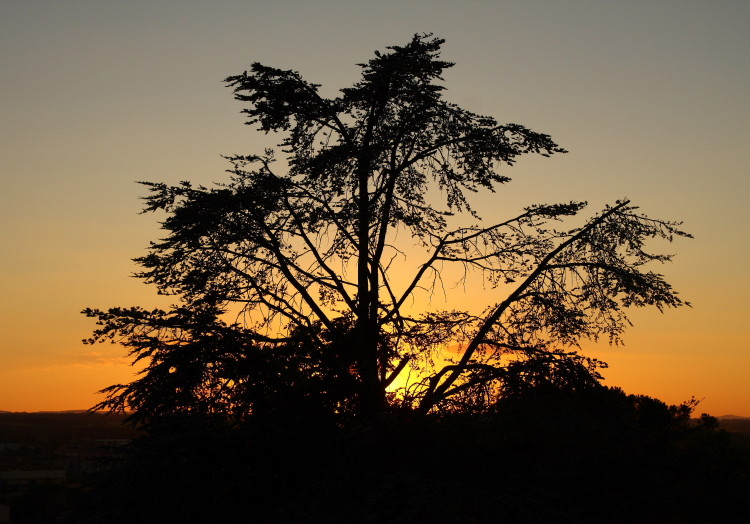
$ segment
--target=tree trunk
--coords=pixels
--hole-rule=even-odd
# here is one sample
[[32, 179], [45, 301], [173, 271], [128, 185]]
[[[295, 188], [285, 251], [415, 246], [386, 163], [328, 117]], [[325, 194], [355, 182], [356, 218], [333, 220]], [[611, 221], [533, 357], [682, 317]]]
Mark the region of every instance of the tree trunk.
[[358, 297], [354, 347], [357, 357], [357, 368], [361, 388], [357, 410], [363, 418], [372, 420], [380, 417], [385, 409], [385, 394], [378, 375], [378, 320], [377, 315], [378, 293], [377, 279], [371, 273], [373, 265], [369, 250], [370, 222], [371, 214], [368, 185], [370, 172], [370, 159], [369, 142], [371, 137], [373, 117], [371, 118], [365, 135], [358, 163], [357, 189], [358, 203]]

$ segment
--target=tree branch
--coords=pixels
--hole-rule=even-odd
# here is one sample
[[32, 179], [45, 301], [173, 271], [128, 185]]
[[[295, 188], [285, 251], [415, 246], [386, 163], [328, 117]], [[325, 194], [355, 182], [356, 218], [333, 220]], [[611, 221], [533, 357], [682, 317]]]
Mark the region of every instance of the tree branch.
[[618, 204], [593, 220], [576, 234], [570, 237], [548, 253], [533, 272], [500, 304], [495, 309], [486, 319], [466, 348], [458, 364], [451, 368], [452, 372], [443, 382], [438, 385], [439, 378], [443, 373], [438, 374], [436, 380], [430, 382], [430, 388], [423, 398], [419, 408], [421, 412], [426, 412], [444, 397], [445, 393], [461, 374], [474, 353], [481, 344], [488, 332], [510, 305], [545, 271], [549, 269], [548, 265], [555, 257], [569, 246], [583, 237], [606, 220], [610, 216], [631, 203], [627, 200]]

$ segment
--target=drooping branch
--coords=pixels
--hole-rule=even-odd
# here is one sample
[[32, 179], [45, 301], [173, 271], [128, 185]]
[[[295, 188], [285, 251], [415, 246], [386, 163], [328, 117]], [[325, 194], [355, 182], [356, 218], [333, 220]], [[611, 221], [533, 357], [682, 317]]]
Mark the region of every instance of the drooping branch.
[[298, 292], [305, 302], [327, 328], [332, 330], [334, 327], [332, 322], [317, 302], [309, 293], [306, 286], [295, 277], [290, 270], [287, 264], [288, 260], [282, 252], [278, 242], [274, 237], [269, 237], [271, 249], [276, 256], [279, 263], [281, 272], [287, 280]]
[[356, 308], [354, 300], [349, 295], [344, 286], [344, 282], [339, 276], [325, 261], [321, 255], [317, 247], [312, 241], [307, 234], [301, 219], [287, 199], [285, 199], [286, 208], [296, 223], [298, 236], [300, 236], [308, 247], [318, 264], [329, 276], [334, 285], [333, 287], [337, 290], [341, 297], [350, 309]]
[[631, 201], [625, 200], [606, 211], [590, 222], [551, 251], [539, 262], [535, 270], [530, 273], [515, 289], [512, 293], [489, 314], [466, 348], [457, 366], [453, 368], [444, 381], [439, 382], [443, 374], [437, 374], [435, 379], [430, 381], [430, 386], [420, 405], [420, 411], [427, 412], [443, 397], [445, 393], [461, 375], [464, 367], [468, 365], [473, 355], [483, 342], [486, 336], [512, 303], [514, 303], [537, 278], [549, 269], [549, 265], [554, 258], [574, 243], [583, 238], [591, 231], [603, 223], [609, 217], [627, 206]]

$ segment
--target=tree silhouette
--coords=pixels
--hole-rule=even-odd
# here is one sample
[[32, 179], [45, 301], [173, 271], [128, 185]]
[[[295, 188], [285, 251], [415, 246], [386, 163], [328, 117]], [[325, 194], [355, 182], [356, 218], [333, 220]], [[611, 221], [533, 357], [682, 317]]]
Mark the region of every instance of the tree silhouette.
[[[296, 72], [255, 64], [249, 70], [226, 79], [237, 100], [246, 103], [247, 124], [283, 137], [280, 146], [285, 162], [276, 163], [273, 149], [257, 155], [231, 157], [230, 181], [211, 187], [144, 182], [149, 189], [144, 212], [166, 212], [164, 239], [151, 244], [148, 254], [135, 260], [142, 269], [137, 276], [178, 302], [168, 310], [139, 308], [85, 309], [100, 325], [88, 342], [119, 340], [146, 368], [135, 382], [110, 386], [98, 408], [133, 411], [141, 423], [174, 413], [375, 419], [396, 408], [425, 413], [436, 410], [485, 410], [500, 398], [529, 388], [547, 385], [574, 389], [597, 383], [599, 363], [576, 352], [580, 340], [604, 337], [617, 344], [628, 321], [624, 309], [631, 306], [673, 307], [684, 304], [661, 275], [650, 271], [648, 263], [669, 261], [671, 256], [651, 253], [644, 244], [647, 239], [686, 236], [677, 223], [648, 218], [626, 199], [608, 206], [577, 227], [562, 229], [560, 222], [584, 209], [583, 201], [529, 206], [515, 217], [484, 224], [469, 202], [471, 193], [493, 190], [510, 179], [502, 172], [522, 155], [565, 153], [549, 136], [468, 111], [442, 99], [441, 73], [454, 64], [440, 60], [441, 39], [417, 34], [409, 43], [380, 52], [362, 66], [362, 78], [335, 98], [327, 98]], [[410, 305], [415, 294], [435, 290], [450, 265], [479, 274], [499, 298], [481, 311], [415, 311]], [[419, 380], [393, 391], [397, 377], [416, 367]], [[447, 347], [455, 348], [452, 362], [437, 357]], [[403, 267], [419, 257], [406, 281]]]

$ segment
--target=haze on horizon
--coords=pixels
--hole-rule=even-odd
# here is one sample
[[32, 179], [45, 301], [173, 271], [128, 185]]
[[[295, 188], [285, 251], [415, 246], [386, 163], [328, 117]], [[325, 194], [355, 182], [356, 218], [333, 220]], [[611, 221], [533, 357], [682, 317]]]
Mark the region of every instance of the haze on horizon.
[[477, 208], [483, 217], [506, 216], [531, 203], [589, 200], [591, 211], [626, 196], [650, 215], [684, 221], [684, 228], [697, 238], [667, 247], [677, 255], [673, 264], [658, 268], [694, 308], [635, 312], [623, 348], [583, 347], [609, 363], [605, 383], [674, 403], [703, 397], [699, 412], [750, 416], [750, 337], [744, 327], [750, 317], [750, 282], [746, 268], [750, 250], [749, 167], [746, 150], [750, 141], [750, 5], [738, 2], [638, 2], [597, 4], [585, 1], [361, 2], [148, 2], [108, 3], [35, 1], [0, 3], [0, 56], [3, 111], [0, 142], [3, 294], [0, 303], [0, 410], [21, 411], [86, 409], [99, 399], [93, 392], [112, 383], [130, 381], [133, 373], [120, 346], [83, 346], [79, 341], [90, 334], [93, 322], [79, 314], [81, 308], [165, 304], [153, 290], [128, 276], [136, 269], [130, 260], [160, 235], [154, 215], [138, 216], [144, 189], [135, 180], [220, 182], [228, 165], [221, 155], [256, 152], [274, 142], [242, 124], [241, 109], [221, 80], [246, 68], [252, 60], [299, 71], [329, 94], [356, 81], [358, 63], [386, 45], [405, 43], [415, 32], [431, 32], [446, 39], [444, 58], [458, 64], [445, 75], [446, 98], [476, 112], [547, 133], [571, 153], [547, 159], [525, 158], [505, 173], [514, 179], [495, 194], [477, 195]]

